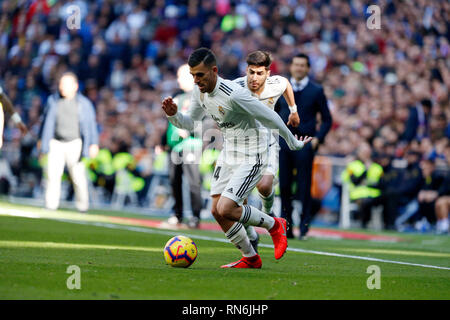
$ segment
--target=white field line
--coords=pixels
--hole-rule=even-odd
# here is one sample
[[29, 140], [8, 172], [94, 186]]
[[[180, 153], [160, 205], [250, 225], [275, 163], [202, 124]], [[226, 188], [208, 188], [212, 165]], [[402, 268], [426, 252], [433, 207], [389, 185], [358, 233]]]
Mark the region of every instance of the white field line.
[[[198, 239], [203, 240], [220, 242], [225, 243], [229, 243], [228, 239], [185, 233], [184, 230], [158, 230], [149, 228], [129, 226], [98, 222], [92, 222], [76, 221], [61, 219], [57, 219], [60, 221], [75, 223], [80, 224], [92, 225], [109, 228], [154, 234], [173, 236], [180, 234], [181, 231], [183, 236], [184, 235], [193, 239]], [[422, 264], [413, 263], [398, 261], [367, 257], [350, 255], [335, 253], [312, 250], [309, 250], [297, 248], [292, 248], [288, 247], [287, 251], [302, 253], [336, 257], [369, 261], [376, 262], [396, 264], [419, 267], [446, 270], [450, 270], [450, 268], [446, 267]], [[273, 245], [259, 243], [258, 247], [273, 248]]]
[[[45, 215], [41, 216], [37, 213], [28, 213], [24, 211], [15, 209], [17, 210], [4, 210], [4, 212], [0, 214], [14, 216], [18, 216], [32, 218], [41, 218], [54, 220], [64, 222], [103, 227], [114, 229], [118, 229], [144, 233], [165, 235], [172, 236], [180, 234], [180, 232], [184, 235], [194, 239], [219, 242], [225, 243], [229, 243], [229, 239], [185, 233], [184, 230], [160, 230], [149, 228], [115, 224], [100, 222], [75, 220], [59, 218], [53, 218], [45, 217]], [[450, 268], [446, 267], [414, 263], [390, 260], [368, 257], [343, 254], [296, 248], [289, 248], [288, 246], [287, 251], [302, 253], [336, 257], [376, 262], [387, 263], [411, 266], [444, 270], [450, 270]], [[265, 244], [260, 243], [259, 247], [273, 248], [273, 245]]]

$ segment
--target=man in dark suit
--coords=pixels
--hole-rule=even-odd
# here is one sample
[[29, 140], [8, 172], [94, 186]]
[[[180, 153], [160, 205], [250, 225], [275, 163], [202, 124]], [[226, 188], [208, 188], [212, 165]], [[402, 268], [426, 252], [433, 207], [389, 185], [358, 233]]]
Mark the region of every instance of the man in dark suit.
[[[292, 133], [298, 136], [312, 136], [313, 140], [301, 150], [297, 151], [291, 151], [286, 144], [283, 139], [280, 139], [280, 165], [279, 174], [282, 209], [281, 215], [292, 224], [292, 200], [300, 200], [302, 203], [302, 211], [300, 219], [300, 239], [304, 239], [308, 231], [312, 213], [312, 202], [311, 191], [312, 169], [315, 154], [319, 146], [324, 140], [326, 135], [330, 129], [332, 124], [332, 119], [324, 92], [322, 86], [310, 80], [308, 76], [310, 68], [309, 56], [303, 54], [297, 54], [292, 60], [290, 67], [290, 71], [291, 75], [290, 82], [293, 88], [295, 100], [300, 118], [300, 125], [296, 128], [288, 126]], [[288, 107], [283, 99], [280, 108], [280, 115], [286, 123], [290, 112]], [[321, 122], [319, 130], [316, 130], [317, 114], [321, 115]], [[292, 227], [288, 232], [288, 236], [293, 238]], [[294, 193], [292, 187], [294, 182], [298, 185]]]
[[430, 99], [424, 99], [415, 105], [409, 108], [409, 115], [405, 126], [405, 130], [400, 139], [405, 141], [410, 142], [414, 139], [421, 139], [424, 137], [429, 136], [429, 129], [430, 119], [431, 115], [432, 103]]

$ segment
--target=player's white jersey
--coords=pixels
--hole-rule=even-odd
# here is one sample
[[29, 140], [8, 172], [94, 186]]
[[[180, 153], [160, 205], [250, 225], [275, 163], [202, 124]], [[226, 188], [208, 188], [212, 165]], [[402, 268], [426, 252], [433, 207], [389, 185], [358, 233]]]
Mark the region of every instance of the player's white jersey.
[[[281, 76], [275, 75], [267, 78], [263, 90], [259, 96], [251, 91], [248, 87], [247, 76], [241, 77], [234, 80], [238, 84], [249, 91], [253, 96], [257, 98], [263, 103], [273, 110], [276, 103], [280, 97], [285, 91], [287, 87], [288, 79]], [[268, 164], [266, 169], [266, 173], [276, 176], [279, 168], [279, 150], [278, 137], [271, 134], [269, 145]]]
[[234, 81], [244, 88], [250, 91], [253, 96], [257, 98], [271, 109], [274, 110], [275, 105], [279, 98], [285, 91], [287, 87], [288, 81], [286, 78], [278, 75], [267, 77], [262, 93], [259, 96], [249, 90], [247, 80], [247, 76], [241, 77], [234, 80]]
[[279, 134], [284, 138], [289, 146], [293, 150], [298, 150], [304, 145], [294, 137], [278, 114], [271, 110], [266, 109], [263, 104], [252, 96], [249, 90], [242, 87], [235, 82], [218, 77], [214, 90], [210, 93], [201, 93], [197, 85], [194, 88], [190, 107], [186, 115], [179, 112], [172, 116], [168, 116], [168, 120], [177, 127], [186, 129], [190, 131], [194, 131], [195, 121], [200, 122], [205, 112], [211, 116], [216, 122], [218, 126], [222, 131], [224, 139], [224, 151], [228, 153], [227, 157], [234, 158], [244, 156], [257, 156], [258, 154], [267, 153], [270, 137], [270, 133], [267, 128], [279, 130]]
[[[191, 101], [190, 109], [188, 113], [193, 120], [201, 119], [204, 112], [208, 114], [214, 119], [221, 130], [225, 141], [224, 145], [224, 149], [227, 153], [234, 152], [240, 154], [255, 155], [258, 153], [266, 152], [268, 147], [268, 130], [264, 127], [244, 109], [250, 100], [256, 101], [251, 96], [248, 91], [231, 81], [218, 77], [215, 89], [210, 93], [201, 93], [196, 85], [194, 89]], [[246, 101], [243, 103], [238, 103], [242, 100]]]

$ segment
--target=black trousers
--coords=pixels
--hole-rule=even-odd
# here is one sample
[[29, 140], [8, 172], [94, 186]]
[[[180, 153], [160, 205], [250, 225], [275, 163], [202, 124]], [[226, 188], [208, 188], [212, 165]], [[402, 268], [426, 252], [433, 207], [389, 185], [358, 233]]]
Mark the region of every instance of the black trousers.
[[[293, 200], [300, 200], [302, 203], [302, 212], [300, 216], [300, 234], [303, 236], [307, 234], [312, 217], [312, 209], [313, 203], [311, 193], [312, 170], [315, 151], [309, 142], [302, 150], [294, 151], [290, 150], [284, 140], [280, 138], [279, 167], [279, 176], [281, 203], [282, 209], [281, 216], [287, 220], [292, 226], [292, 212], [293, 208], [292, 203]], [[295, 193], [292, 192], [292, 186], [295, 181], [297, 185], [297, 189]], [[294, 169], [296, 173], [294, 176]]]
[[372, 213], [371, 212], [373, 207], [381, 205], [383, 206], [383, 212], [382, 210], [384, 229], [388, 229], [394, 226], [394, 218], [389, 215], [389, 211], [387, 207], [388, 206], [387, 202], [387, 198], [383, 196], [378, 196], [380, 197], [371, 198], [359, 199], [358, 204], [359, 202], [359, 207], [361, 215], [361, 219], [362, 227], [366, 228], [371, 218]]
[[[371, 210], [373, 206], [383, 205], [383, 217], [384, 229], [391, 230], [395, 229], [395, 221], [399, 214], [399, 207], [407, 204], [407, 203], [413, 199], [405, 198], [396, 192], [384, 192], [380, 197], [367, 199], [362, 199], [359, 201], [363, 228], [365, 227], [369, 221], [371, 216]], [[431, 209], [431, 207], [425, 205], [422, 209], [427, 210]]]
[[201, 177], [198, 164], [194, 164], [186, 163], [176, 164], [169, 160], [169, 174], [170, 182], [175, 202], [173, 209], [177, 218], [181, 221], [183, 217], [183, 193], [182, 189], [183, 185], [182, 180], [183, 176], [183, 172], [188, 180], [190, 192], [190, 197], [192, 210], [195, 217], [200, 218], [200, 214], [203, 204], [201, 194]]
[[428, 222], [434, 224], [436, 221], [435, 204], [436, 200], [431, 202], [419, 202], [419, 206], [417, 218], [416, 220], [418, 220], [425, 216], [428, 221]]

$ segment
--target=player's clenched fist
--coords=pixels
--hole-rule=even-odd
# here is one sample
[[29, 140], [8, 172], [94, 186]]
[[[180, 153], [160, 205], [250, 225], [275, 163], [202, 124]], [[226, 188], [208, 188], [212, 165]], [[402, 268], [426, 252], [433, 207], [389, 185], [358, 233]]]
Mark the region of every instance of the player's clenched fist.
[[162, 107], [165, 112], [167, 115], [168, 116], [172, 116], [176, 114], [178, 109], [177, 105], [174, 103], [172, 97], [166, 97], [162, 102]]

